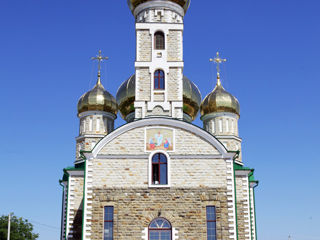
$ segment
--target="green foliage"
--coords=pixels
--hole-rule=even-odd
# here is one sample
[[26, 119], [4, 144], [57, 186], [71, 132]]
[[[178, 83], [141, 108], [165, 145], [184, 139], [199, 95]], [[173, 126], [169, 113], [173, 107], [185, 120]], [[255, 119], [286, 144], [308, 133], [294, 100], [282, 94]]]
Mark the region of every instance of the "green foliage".
[[[22, 218], [19, 218], [13, 215], [11, 217], [10, 240], [36, 240], [39, 236], [39, 234], [32, 233], [33, 229], [33, 225], [26, 220]], [[4, 215], [0, 217], [0, 240], [7, 240], [8, 220], [8, 216]]]

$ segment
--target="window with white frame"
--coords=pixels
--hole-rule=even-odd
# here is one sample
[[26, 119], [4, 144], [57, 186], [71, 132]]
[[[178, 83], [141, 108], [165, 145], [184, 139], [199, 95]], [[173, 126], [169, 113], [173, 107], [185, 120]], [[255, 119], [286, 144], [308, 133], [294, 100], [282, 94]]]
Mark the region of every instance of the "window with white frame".
[[167, 220], [163, 218], [156, 218], [150, 223], [149, 228], [149, 240], [171, 240], [172, 238], [172, 227], [168, 220]]
[[152, 156], [152, 169], [151, 174], [152, 185], [167, 185], [168, 183], [168, 160], [165, 154], [161, 153], [157, 153]]

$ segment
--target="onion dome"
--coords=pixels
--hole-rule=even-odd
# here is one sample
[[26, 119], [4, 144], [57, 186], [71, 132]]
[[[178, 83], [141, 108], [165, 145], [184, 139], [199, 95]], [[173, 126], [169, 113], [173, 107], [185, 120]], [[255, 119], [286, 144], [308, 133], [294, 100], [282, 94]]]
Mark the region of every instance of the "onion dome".
[[119, 107], [120, 112], [123, 119], [126, 119], [126, 116], [135, 111], [134, 105], [135, 97], [135, 74], [129, 78], [129, 79], [122, 83], [117, 92], [116, 97], [117, 103]]
[[185, 76], [183, 78], [183, 112], [188, 115], [194, 120], [198, 114], [201, 102], [201, 94], [197, 86]]
[[207, 95], [203, 101], [202, 102], [200, 108], [201, 116], [203, 116], [212, 113], [224, 112], [228, 112], [236, 114], [240, 117], [240, 106], [238, 100], [231, 94], [226, 91], [223, 87], [220, 80], [219, 74], [218, 73], [217, 83], [213, 91]]
[[87, 92], [81, 96], [78, 102], [78, 114], [81, 114], [82, 112], [91, 111], [102, 111], [111, 113], [116, 115], [117, 113], [117, 104], [115, 99], [109, 92], [105, 90], [101, 82], [100, 76], [100, 72], [98, 72], [98, 77], [97, 82], [93, 89]]
[[[199, 111], [201, 100], [201, 94], [198, 88], [194, 83], [184, 76], [183, 81], [183, 109], [184, 113], [191, 117], [192, 121], [195, 119]], [[119, 108], [121, 114], [124, 119], [131, 113], [135, 111], [134, 105], [135, 97], [135, 75], [132, 75], [129, 79], [122, 83], [117, 92], [116, 97]]]
[[[143, 2], [154, 1], [152, 0], [127, 0], [130, 10], [133, 12], [136, 7], [140, 4], [145, 3]], [[166, 0], [169, 1], [176, 3], [182, 7], [185, 11], [185, 13], [188, 9], [190, 5], [191, 0]]]

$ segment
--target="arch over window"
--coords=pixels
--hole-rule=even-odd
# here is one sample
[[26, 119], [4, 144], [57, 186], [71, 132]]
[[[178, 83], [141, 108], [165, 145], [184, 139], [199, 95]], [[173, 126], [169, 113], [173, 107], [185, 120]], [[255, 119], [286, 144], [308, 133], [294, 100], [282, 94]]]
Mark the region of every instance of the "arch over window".
[[164, 90], [165, 88], [165, 78], [164, 71], [160, 70], [156, 70], [154, 74], [154, 89], [159, 90]]
[[165, 48], [165, 37], [163, 32], [159, 31], [157, 31], [154, 35], [154, 39], [155, 49], [158, 50], [164, 50]]
[[163, 218], [156, 218], [150, 223], [149, 228], [149, 240], [171, 240], [172, 238], [172, 228], [170, 222]]
[[168, 164], [167, 157], [163, 154], [161, 153], [157, 153], [153, 155], [152, 160], [152, 184], [156, 185], [160, 184], [161, 185], [167, 185], [168, 183]]

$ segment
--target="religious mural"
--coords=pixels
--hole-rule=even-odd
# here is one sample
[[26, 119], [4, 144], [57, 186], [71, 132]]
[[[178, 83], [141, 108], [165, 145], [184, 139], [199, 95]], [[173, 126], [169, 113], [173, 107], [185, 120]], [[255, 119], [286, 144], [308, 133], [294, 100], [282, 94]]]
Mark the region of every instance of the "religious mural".
[[146, 151], [153, 151], [158, 150], [169, 151], [173, 151], [174, 147], [174, 131], [173, 129], [163, 128], [147, 128], [146, 131]]

